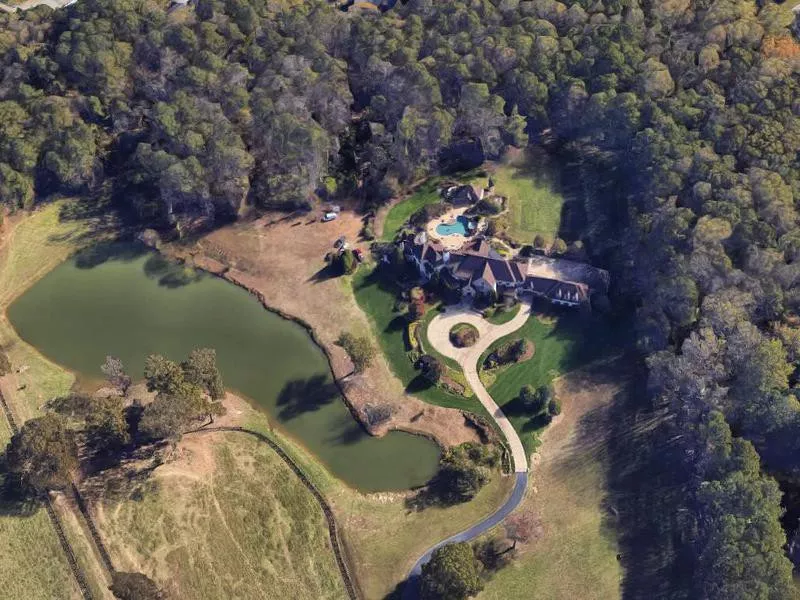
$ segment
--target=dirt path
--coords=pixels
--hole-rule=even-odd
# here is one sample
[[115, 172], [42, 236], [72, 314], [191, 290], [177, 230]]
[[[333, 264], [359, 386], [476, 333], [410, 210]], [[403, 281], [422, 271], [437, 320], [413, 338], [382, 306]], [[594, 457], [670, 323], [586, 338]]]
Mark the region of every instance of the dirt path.
[[[354, 212], [345, 209], [335, 221], [323, 223], [313, 215], [270, 214], [251, 222], [229, 226], [211, 233], [189, 248], [170, 246], [162, 249], [167, 253], [184, 259], [221, 276], [251, 291], [269, 308], [301, 321], [313, 330], [314, 337], [328, 355], [334, 375], [341, 383], [351, 410], [373, 435], [382, 435], [395, 428], [429, 436], [445, 447], [479, 439], [478, 434], [460, 411], [431, 405], [407, 394], [381, 354], [363, 374], [350, 377], [353, 367], [345, 352], [335, 342], [343, 331], [372, 337], [371, 325], [355, 301], [348, 279], [327, 273], [324, 257], [338, 237], [344, 236], [351, 245], [368, 253], [367, 244], [357, 243], [362, 219]], [[370, 416], [376, 406], [389, 406], [391, 417], [374, 423]]]

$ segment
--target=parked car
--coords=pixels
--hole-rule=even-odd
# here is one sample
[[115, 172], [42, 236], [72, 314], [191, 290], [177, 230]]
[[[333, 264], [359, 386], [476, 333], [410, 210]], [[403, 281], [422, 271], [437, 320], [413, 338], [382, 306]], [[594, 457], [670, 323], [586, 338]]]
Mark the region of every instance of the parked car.
[[323, 216], [321, 220], [323, 221], [321, 222], [328, 222], [333, 220], [337, 218], [338, 217], [337, 213], [333, 212], [326, 212]]
[[345, 248], [347, 247], [347, 243], [346, 238], [345, 236], [340, 236], [334, 243], [334, 248], [339, 249]]
[[362, 249], [358, 248], [353, 251], [354, 255], [358, 261], [359, 262], [363, 262], [364, 258]]
[[338, 205], [331, 205], [325, 209], [328, 212], [338, 213], [341, 212], [341, 207]]

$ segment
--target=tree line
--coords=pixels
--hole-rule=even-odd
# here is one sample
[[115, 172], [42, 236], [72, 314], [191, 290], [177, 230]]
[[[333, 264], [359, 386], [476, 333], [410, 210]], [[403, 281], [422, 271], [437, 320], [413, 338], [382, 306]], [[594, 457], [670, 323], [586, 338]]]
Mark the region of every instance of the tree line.
[[[770, 473], [784, 483], [797, 480], [800, 419], [797, 391], [800, 232], [795, 205], [800, 191], [797, 43], [789, 36], [790, 11], [770, 0], [575, 0], [412, 0], [384, 14], [345, 14], [319, 0], [292, 6], [254, 0], [199, 0], [194, 8], [168, 11], [161, 5], [123, 0], [84, 0], [57, 14], [43, 8], [17, 15], [0, 15], [0, 197], [10, 206], [29, 206], [46, 194], [107, 190], [129, 214], [146, 224], [172, 228], [198, 216], [216, 224], [236, 217], [250, 207], [299, 207], [316, 197], [359, 196], [369, 205], [385, 201], [406, 183], [434, 171], [467, 167], [500, 155], [507, 146], [543, 145], [568, 163], [579, 184], [585, 228], [580, 237], [590, 258], [612, 272], [614, 306], [636, 314], [638, 351], [645, 358], [650, 380], [641, 405], [664, 412], [669, 441], [662, 461], [673, 466], [680, 490], [648, 552], [681, 565], [690, 575], [670, 583], [672, 598], [791, 597], [791, 565], [782, 552], [786, 537], [779, 527], [781, 493]], [[791, 535], [798, 523], [785, 523]]]

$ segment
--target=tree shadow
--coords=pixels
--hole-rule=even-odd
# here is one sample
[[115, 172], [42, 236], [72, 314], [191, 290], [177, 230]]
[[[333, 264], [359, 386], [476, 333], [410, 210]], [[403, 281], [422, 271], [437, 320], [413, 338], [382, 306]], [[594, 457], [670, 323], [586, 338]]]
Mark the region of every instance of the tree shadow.
[[346, 421], [342, 423], [341, 427], [330, 441], [336, 444], [343, 445], [352, 445], [370, 436], [360, 424], [348, 414], [345, 415]]
[[118, 261], [129, 262], [137, 259], [144, 255], [149, 251], [144, 245], [136, 243], [106, 242], [102, 242], [79, 251], [75, 256], [75, 265], [81, 269], [91, 269], [111, 261]]
[[400, 331], [405, 331], [409, 322], [402, 316], [396, 316], [390, 321], [385, 330], [388, 333]]
[[407, 385], [405, 389], [406, 393], [410, 394], [414, 394], [422, 392], [434, 387], [434, 384], [427, 378], [420, 374], [413, 378]]
[[189, 267], [173, 261], [169, 260], [162, 255], [154, 252], [145, 262], [143, 266], [143, 270], [146, 276], [150, 279], [156, 279], [159, 285], [169, 288], [177, 288], [192, 284], [204, 279], [206, 275], [203, 271]]
[[43, 503], [41, 498], [31, 494], [24, 490], [17, 479], [9, 474], [0, 475], [0, 516], [21, 517], [29, 517], [36, 513]]
[[132, 448], [118, 455], [116, 460], [105, 462], [90, 461], [84, 464], [91, 469], [79, 484], [81, 495], [90, 502], [105, 501], [119, 501], [127, 499], [139, 501], [152, 492], [157, 483], [150, 478], [155, 470], [165, 462], [170, 443], [165, 441]]
[[337, 268], [330, 264], [326, 264], [325, 266], [320, 269], [307, 280], [314, 283], [321, 283], [340, 276], [342, 274], [339, 273]]
[[279, 413], [279, 419], [286, 421], [295, 418], [305, 413], [315, 411], [339, 398], [339, 390], [335, 383], [326, 374], [319, 374], [306, 379], [298, 379], [290, 381], [285, 385], [279, 394], [277, 404], [281, 409]]
[[663, 412], [651, 406], [645, 388], [644, 378], [640, 376], [634, 385], [616, 396], [602, 417], [589, 415], [581, 428], [579, 442], [589, 446], [599, 444], [598, 432], [606, 428], [607, 476], [609, 491], [604, 503], [607, 507], [603, 528], [615, 535], [620, 551], [618, 558], [623, 566], [622, 592], [624, 597], [688, 598], [692, 596], [693, 551], [690, 544], [683, 539], [681, 519], [686, 518], [673, 509], [680, 504], [692, 472], [686, 465], [682, 454], [672, 442], [674, 433]]

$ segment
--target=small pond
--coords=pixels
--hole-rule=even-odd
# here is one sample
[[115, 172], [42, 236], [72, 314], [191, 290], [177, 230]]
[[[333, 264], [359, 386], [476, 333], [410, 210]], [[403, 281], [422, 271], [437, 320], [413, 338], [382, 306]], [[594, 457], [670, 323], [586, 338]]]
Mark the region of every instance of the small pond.
[[470, 231], [475, 228], [472, 222], [469, 218], [463, 216], [459, 216], [451, 223], [442, 223], [436, 226], [436, 231], [438, 234], [443, 236], [454, 235], [458, 235], [467, 236]]
[[108, 353], [120, 357], [133, 377], [141, 377], [145, 355], [159, 353], [180, 361], [195, 347], [215, 347], [225, 383], [269, 414], [275, 424], [316, 455], [332, 473], [351, 486], [366, 491], [403, 489], [424, 484], [436, 472], [439, 450], [429, 439], [395, 431], [380, 439], [369, 436], [353, 418], [337, 392], [326, 358], [303, 328], [268, 311], [248, 292], [219, 278], [182, 267], [138, 245], [119, 244], [94, 247], [53, 270], [10, 306], [7, 315], [21, 337], [54, 361], [86, 377], [101, 378], [100, 366]]

